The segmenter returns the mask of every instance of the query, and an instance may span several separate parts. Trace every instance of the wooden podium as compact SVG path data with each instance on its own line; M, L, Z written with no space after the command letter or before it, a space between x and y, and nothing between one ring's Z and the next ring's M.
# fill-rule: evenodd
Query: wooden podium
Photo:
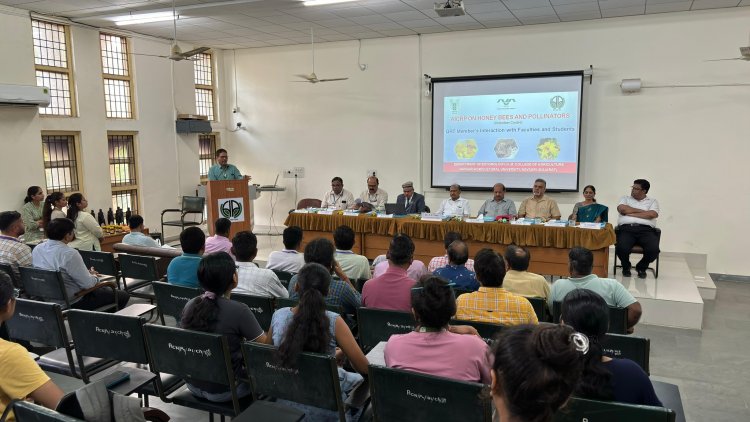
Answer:
M226 180L208 181L206 187L206 202L208 213L208 219L207 224L210 235L214 235L214 222L219 218L224 217L232 220L231 230L229 236L230 240L237 232L244 231L252 231L253 225L253 214L248 193L248 181L244 179L238 180Z

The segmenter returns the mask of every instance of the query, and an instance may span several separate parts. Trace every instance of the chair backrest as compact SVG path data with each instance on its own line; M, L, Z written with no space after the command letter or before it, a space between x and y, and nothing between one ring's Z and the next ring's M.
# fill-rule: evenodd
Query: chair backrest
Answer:
M144 322L140 317L73 309L68 312L67 317L77 356L80 361L85 356L144 364L148 363L142 327Z
M673 410L661 407L634 405L622 403L591 400L572 397L564 408L557 412L554 417L554 422L573 422L588 421L595 422L599 421L616 422L628 422L632 421L645 422L675 422L676 415Z
M65 308L69 307L69 299L65 290L64 283L60 272L56 271L27 267L18 267L21 274L23 289L28 296L41 298L46 301L55 301L64 304Z
M122 277L137 280L142 280L155 281L159 279L155 257L124 254L120 254L118 257Z
M15 312L12 318L5 322L10 338L39 343L56 348L61 348L69 345L67 334L65 329L61 306L54 303L48 303L18 298L16 302Z
M320 199L310 198L305 198L298 201L297 205L297 209L302 209L310 207L314 208L318 208L321 207L322 202Z
M357 311L358 318L357 319L359 330L359 341L361 347L366 354L380 342L387 341L394 334L402 334L412 331L416 325L413 315L409 312L360 307Z
M650 339L631 335L626 335L607 333L601 341L601 345L605 355L615 358L626 358L631 360L638 364L647 374L650 373L649 365L650 355Z
M288 286L289 282L294 275L294 273L280 270L274 270L276 269L272 270L277 276L282 283L286 286Z
M205 205L205 197L189 196L182 196L182 212L189 213L201 213L202 215Z
M78 250L87 268L93 267L99 273L105 275L117 276L118 274L117 264L113 254L109 252Z
M275 309L278 309L286 307L295 307L299 303L299 299L285 298L275 298ZM342 307L336 305L326 304L327 310L342 315L344 314Z
M10 277L14 287L19 288L22 286L19 280L17 279L16 274L13 270L12 266L8 264L0 263L0 271L2 271L6 273Z
M271 320L274 309L274 299L269 297L262 297L239 293L232 293L230 297L233 300L246 304L253 313L258 323L264 331L268 331L271 323Z
M364 285L368 280L369 279L360 278L353 281L353 283L354 285L356 290L360 293L362 292Z
M526 297L532 306L539 321L547 321L549 317L546 310L547 308L547 303L545 299L540 297Z
M460 295L473 292L473 290L466 289L453 287L454 294L457 299Z
M68 416L58 412L33 403L22 400L13 404L13 410L16 422L85 422L83 420Z
M197 288L188 287L175 285L163 282L153 282L152 285L158 309L161 314L171 316L179 321L181 317L182 311L186 303L192 299L202 294L202 290Z
M607 331L608 333L619 334L627 334L627 321L628 315L627 308L621 308L609 306L609 327ZM553 304L552 314L554 323L559 323L561 312L561 302L555 301Z
M401 422L464 421L491 421L491 403L488 387L482 384L458 381L440 377L378 366L369 365L369 378L374 419L379 422Z
M247 342L243 342L242 349L244 354L252 389L255 394L260 394L339 412L340 422L346 422L345 411L341 393L336 362L334 356L310 353L301 353L294 368L286 368L280 365L276 356L276 347Z
M498 324L465 320L457 320L453 319L455 320L451 320L451 325L468 325L474 327L482 338L487 344L492 344L497 333L501 331L505 326Z

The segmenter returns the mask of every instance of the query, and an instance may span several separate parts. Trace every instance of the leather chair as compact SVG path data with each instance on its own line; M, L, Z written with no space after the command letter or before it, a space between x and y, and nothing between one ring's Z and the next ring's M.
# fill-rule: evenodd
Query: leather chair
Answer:
M180 227L181 232L185 227L203 225L203 216L205 205L205 198L196 196L182 196L182 202L181 209L166 209L161 212L161 225L162 243L165 237L164 230L164 226L171 226ZM165 215L170 213L179 213L179 220L165 220ZM200 222L185 218L192 214L198 214L200 217Z

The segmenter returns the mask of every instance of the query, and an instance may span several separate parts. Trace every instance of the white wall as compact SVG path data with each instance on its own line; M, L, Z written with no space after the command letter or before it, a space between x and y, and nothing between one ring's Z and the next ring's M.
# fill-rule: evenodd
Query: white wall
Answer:
M740 8L428 35L417 37L404 37L363 41L362 61L370 66L364 73L357 68L357 42L326 43L317 46L316 69L319 77L350 76L349 81L324 84L290 83L295 73L309 73L309 49L303 45L236 51L240 114L234 116L249 129L225 135L223 144L230 150L230 159L259 183L270 183L282 168L304 165L307 175L299 184L298 198L322 196L334 174L344 178L346 187L356 194L363 189L366 168L378 169L382 186L395 198L402 181L413 179L417 189L426 191L428 205L436 207L446 192L429 190L430 101L422 96L422 73L437 77L582 69L594 64L594 85L587 85L581 184L595 184L600 202L614 207L635 178L648 178L653 185L650 194L661 202L662 250L708 254L709 271L749 275L750 267L744 249L749 232L741 221L750 211L746 157L750 151L745 121L750 114L750 87L648 89L632 96L619 93L619 80L639 76L647 84L750 83L750 66L743 61L705 63L704 59L738 56L738 46L747 44L749 8ZM288 191L280 195L275 215L278 223L294 203L293 183L284 178ZM232 54L225 54L226 108L233 105ZM271 210L266 197L256 204L256 224L267 225ZM581 195L553 194L565 215ZM466 193L475 211L487 194ZM518 204L525 194L508 194Z

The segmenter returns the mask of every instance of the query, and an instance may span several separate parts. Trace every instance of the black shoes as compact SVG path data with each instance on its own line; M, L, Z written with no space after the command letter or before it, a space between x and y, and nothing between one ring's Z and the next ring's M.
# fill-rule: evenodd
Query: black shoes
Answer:
M623 268L622 271L622 276L625 277L631 277L632 275L630 268Z
M647 277L646 270L638 270L637 268L637 272L638 278L643 279L645 279Z

